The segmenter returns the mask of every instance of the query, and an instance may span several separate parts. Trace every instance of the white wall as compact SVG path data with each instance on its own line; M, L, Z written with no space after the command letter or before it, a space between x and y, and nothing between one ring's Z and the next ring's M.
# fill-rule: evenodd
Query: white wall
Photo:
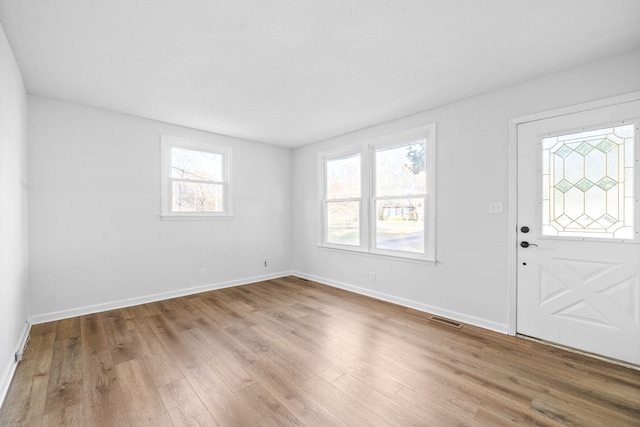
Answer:
M28 303L27 240L27 171L26 164L27 140L26 125L27 97L21 74L2 27L0 23L0 402L2 401L15 367L14 356L26 332Z
M290 271L290 166L291 154L290 150L48 99L30 96L28 101L30 206L30 251L31 313L35 322L144 301L154 295L159 298L281 275ZM206 221L160 221L160 134L166 134L233 147L234 218ZM201 268L207 269L207 278L198 278ZM262 266L265 258L269 260L267 267Z
M510 118L640 90L640 50L632 53L549 76L485 95L457 102L429 111L295 150L293 156L293 269L299 275L503 332L508 330L508 216L506 211L508 198L508 122ZM373 137L433 122L437 123L437 167L436 266L428 266L396 260L378 258L318 248L319 209L317 153L328 148L361 141ZM503 202L505 209L504 215L488 215L488 203L494 201ZM369 272L376 272L376 283L369 283Z

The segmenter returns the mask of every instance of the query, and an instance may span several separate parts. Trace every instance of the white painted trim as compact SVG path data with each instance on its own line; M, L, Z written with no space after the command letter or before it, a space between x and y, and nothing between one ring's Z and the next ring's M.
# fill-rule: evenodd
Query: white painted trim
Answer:
M517 206L518 173L517 164L518 155L517 148L517 129L518 123L510 119L509 126L509 137L508 156L509 160L508 175L508 181L509 185L508 192L508 259L507 278L508 288L507 292L508 300L508 334L512 336L516 336L517 302L517 240L518 236L517 231L517 221L518 217Z
M228 281L187 288L155 294L88 306L31 316L28 321L32 324L39 324L89 314L154 302L174 298L186 296L209 291L243 285L273 279L284 277L291 275L292 271L284 271L277 273L250 277L242 279Z
M510 245L508 253L508 317L508 333L515 336L517 332L517 221L517 183L518 162L517 149L518 144L517 135L519 125L532 122L596 109L640 100L640 91L630 93L546 111L509 119L509 144L508 148L509 174L508 204L509 208L508 223L508 240Z
M16 370L18 363L15 359L15 354L22 352L28 339L31 326L30 322L25 322L24 328L15 349L15 351L3 372L0 383L0 407L2 406Z
M318 240L318 247L337 249L347 251L400 258L416 259L432 264L436 264L436 178L437 174L436 165L437 123L433 122L428 124L402 131L378 136L351 144L318 152L318 191L320 203L320 226ZM416 254L398 251L375 249L375 213L374 204L377 197L374 193L375 171L375 149L385 147L391 147L404 144L416 139L425 139L425 146L428 165L427 170L427 193L422 195L416 195L416 198L425 198L425 214L426 220L424 232L425 247L424 254ZM360 202L360 243L358 247L352 246L327 243L326 183L326 161L347 157L360 154L361 164L361 197L351 200ZM405 198L412 198L408 194ZM336 201L346 201L340 199Z
M332 251L344 254L347 254L372 258L384 259L392 261L406 262L410 263L433 266L438 265L435 259L421 257L401 256L396 256L395 254L372 252L368 252L363 250L349 249L345 249L342 247L327 245L318 246L318 250L328 251Z
M508 325L495 322L442 308L395 296L379 292L337 281L293 270L292 275L341 289L410 308L427 313L444 317L464 323L505 334L508 332Z
M368 234L365 232L368 225L367 218L368 205L367 201L369 197L363 196L369 194L368 161L365 161L367 154L366 145L359 143L336 148L318 153L318 170L319 174L318 179L318 188L320 212L320 232L318 242L318 246L323 247L331 247L348 251L354 251L367 252L369 247L368 238ZM326 166L328 161L351 157L359 156L360 160L361 190L360 197L348 199L330 199L333 201L351 201L359 203L359 230L360 242L359 246L344 245L327 243L328 234L327 221L328 216L327 211L327 201L328 203L326 188Z

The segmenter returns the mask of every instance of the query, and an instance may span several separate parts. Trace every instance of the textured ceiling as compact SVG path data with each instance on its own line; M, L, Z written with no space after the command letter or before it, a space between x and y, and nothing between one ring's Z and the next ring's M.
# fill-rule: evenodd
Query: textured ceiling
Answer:
M0 0L0 19L18 61L29 93L154 119L233 136L289 147L304 145L572 67L640 48L640 0L313 0Z

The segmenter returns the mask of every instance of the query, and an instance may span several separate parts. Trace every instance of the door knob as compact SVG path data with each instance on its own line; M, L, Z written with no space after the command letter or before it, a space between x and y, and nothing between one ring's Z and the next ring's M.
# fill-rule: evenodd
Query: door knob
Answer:
M530 246L534 246L538 247L538 245L536 244L530 244L530 243L526 241L522 241L520 244L521 247L524 248L528 248Z

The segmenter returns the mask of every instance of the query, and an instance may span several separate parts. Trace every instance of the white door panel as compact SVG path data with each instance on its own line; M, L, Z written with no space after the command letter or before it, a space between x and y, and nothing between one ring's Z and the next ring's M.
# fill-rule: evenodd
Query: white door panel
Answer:
M639 220L638 121L640 114L640 101L616 105L518 125L518 242L528 242L530 247L518 247L517 290L517 333L640 365L640 244L638 240ZM527 233L520 231L523 226L530 227Z

